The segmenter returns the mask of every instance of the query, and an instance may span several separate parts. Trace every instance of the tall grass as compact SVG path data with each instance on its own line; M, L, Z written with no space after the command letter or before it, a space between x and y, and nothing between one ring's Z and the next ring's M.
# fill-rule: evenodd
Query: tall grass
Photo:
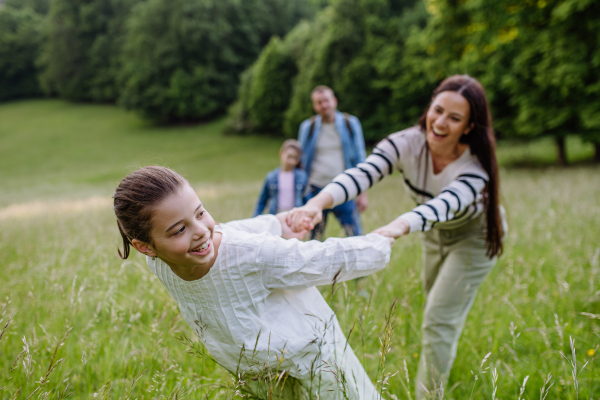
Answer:
M109 183L118 175L114 172L98 183L77 184L76 176L92 176L92 172L65 173L67 183L55 180L65 193L35 188L54 168L39 177L28 175L27 161L12 157L12 169L21 180L2 177L3 201L0 213L0 398L108 398L115 399L234 398L245 394L241 377L233 377L208 357L195 357L187 352L191 346L201 352L203 348L179 314L178 308L159 281L149 272L142 257L137 254L123 262L116 255L119 237L111 211ZM575 399L600 398L600 240L600 168L588 166L563 169L510 169L502 171L502 191L510 226L504 254L480 289L459 344L458 353L447 387L432 393L432 397L453 399ZM335 311L350 344L374 381L384 392L384 398L412 399L421 339L420 327L424 300L420 278L420 247L416 234L396 241L389 267L365 279L321 288L324 296ZM245 158L227 159L227 170L236 174L232 181L203 179L204 171L188 173L203 202L218 222L249 217L265 172L276 157L277 143L265 140L275 156L254 164ZM397 176L389 177L370 191L370 207L362 218L367 231L377 228L411 207ZM268 155L261 141L250 138L227 138L224 147L238 140L245 152ZM133 163L124 151L112 167L123 175ZM197 165L190 150L181 162L192 172ZM328 227L327 235L344 235L333 219ZM182 135L184 143L202 132L202 128L182 127L199 131ZM36 174L44 164L36 159L31 174ZM177 150L173 150L169 164L174 166ZM221 166L218 158L205 165ZM191 342L181 343L181 337L188 337ZM1 120L0 131L8 126ZM183 146L172 142L169 147Z

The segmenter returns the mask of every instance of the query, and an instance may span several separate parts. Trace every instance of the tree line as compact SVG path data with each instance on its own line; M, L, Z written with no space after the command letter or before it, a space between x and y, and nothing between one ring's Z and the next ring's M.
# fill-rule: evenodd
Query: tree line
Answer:
M204 119L223 113L237 95L239 76L255 59L272 35L283 35L302 18L310 18L319 6L315 1L295 0L128 0L7 0L0 8L0 101L46 94L74 101L117 103L146 117L161 122Z
M555 138L561 162L565 160L564 137L574 133L595 144L597 161L600 157L600 2L591 0L256 0L6 0L0 7L0 101L48 94L73 101L113 102L158 122L202 120L229 112L228 130L240 133L253 132L295 137L300 122L311 115L310 90L318 84L330 85L338 96L340 109L360 117L367 141L375 142L389 133L413 125L428 104L432 90L446 75L467 73L481 81L488 94L499 136L529 139L547 135Z
M299 122L311 115L310 90L318 84L325 84L333 88L338 97L340 109L357 115L362 122L367 140L374 142L390 133L414 125L428 104L432 90L443 78L453 74L468 74L480 80L486 89L492 107L496 131L500 136L527 139L550 135L556 141L560 163L565 163L565 136L576 133L595 144L596 161L600 161L600 2L589 0L371 0L334 0L310 22L303 21L281 39L274 36L256 61L242 76L238 99L230 110L229 129L239 132L269 132L291 137L296 135Z

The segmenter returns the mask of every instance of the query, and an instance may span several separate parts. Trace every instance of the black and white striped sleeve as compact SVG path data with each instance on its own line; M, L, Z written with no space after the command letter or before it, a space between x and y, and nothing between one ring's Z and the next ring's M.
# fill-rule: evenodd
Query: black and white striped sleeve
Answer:
M481 212L483 208L482 203L475 201L481 198L481 194L487 184L488 178L485 172L482 170L475 173L463 173L457 177L441 191L439 195L408 212L401 215L400 217L410 223L410 232L427 231L436 226L443 224L449 224L457 220L468 219L474 215Z
M341 204L354 198L363 192L367 190L386 176L392 174L395 169L401 169L401 141L397 139L391 139L388 137L383 140L374 148L372 153L364 162L359 164L354 168L348 169L341 174L335 177L332 182L325 187L323 191L329 193L334 198L334 206Z

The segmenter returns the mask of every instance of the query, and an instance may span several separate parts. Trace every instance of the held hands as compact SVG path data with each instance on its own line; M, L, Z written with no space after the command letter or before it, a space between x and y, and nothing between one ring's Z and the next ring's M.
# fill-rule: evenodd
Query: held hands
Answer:
M408 222L402 218L398 217L393 221L388 224L373 231L373 233L377 233L390 238L396 239L406 235L410 232L410 226Z
M322 210L325 209L331 208L333 204L333 197L329 194L323 191L316 196L308 201L304 206L290 210L286 218L286 222L295 233L303 230L311 230L323 219Z
M307 229L303 229L298 231L294 231L288 224L286 221L286 217L289 215L290 211L286 212L277 213L276 216L280 223L282 228L282 237L285 239L290 239L295 238L301 240L303 239L305 235L308 231Z
M321 209L308 203L301 207L290 210L287 215L286 222L290 229L295 232L302 230L306 231L314 229L314 226L322 220L322 209Z

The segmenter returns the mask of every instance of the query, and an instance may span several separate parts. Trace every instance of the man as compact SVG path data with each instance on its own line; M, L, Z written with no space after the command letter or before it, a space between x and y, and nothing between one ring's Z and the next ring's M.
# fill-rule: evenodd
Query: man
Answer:
M366 158L365 146L361 124L357 118L337 110L337 100L332 89L326 86L321 85L312 90L311 97L313 108L317 115L302 122L300 126L298 139L303 149L302 164L308 176L308 198L314 197L335 177L346 169L355 167ZM365 210L368 204L367 196L363 193L354 200L349 201L329 210L324 210L322 222L317 225L311 234L312 239L321 239L325 230L327 215L332 211L349 237L363 234L359 213Z

